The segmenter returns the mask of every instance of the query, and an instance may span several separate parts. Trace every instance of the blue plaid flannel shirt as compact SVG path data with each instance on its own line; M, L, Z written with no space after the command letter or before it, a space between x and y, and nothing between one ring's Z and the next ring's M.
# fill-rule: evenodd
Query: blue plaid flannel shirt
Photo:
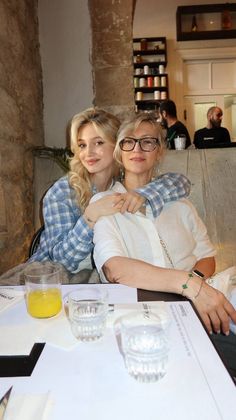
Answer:
M39 247L29 261L39 261L50 260L60 263L70 272L74 273L80 270L79 265L93 250L93 230L86 224L76 199L74 190L70 187L67 176L59 179L48 191L43 200L43 212L45 228L41 235ZM190 189L190 181L183 175L175 173L167 173L162 175L148 185L135 190L148 200L155 217L160 214L165 203L176 200L189 195Z

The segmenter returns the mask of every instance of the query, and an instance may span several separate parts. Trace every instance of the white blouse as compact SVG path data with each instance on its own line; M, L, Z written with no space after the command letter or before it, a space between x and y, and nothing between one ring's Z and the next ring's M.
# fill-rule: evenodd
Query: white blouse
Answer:
M100 217L94 227L94 260L99 273L107 260L115 256L124 256L141 260L156 266L165 267L173 267L178 269L189 270L193 268L197 261L203 258L214 256L216 252L208 237L206 227L198 215L196 209L189 200L185 199L180 199L182 200L171 202L165 205L161 214L156 218L153 217L150 206L146 207L146 216L139 212L135 214L131 214L127 212L123 215L119 213L112 216ZM116 192L126 192L123 185L118 182L113 187L111 191L107 191L103 193L96 194L92 199L93 202L102 196ZM162 245L160 242L160 237L162 240Z

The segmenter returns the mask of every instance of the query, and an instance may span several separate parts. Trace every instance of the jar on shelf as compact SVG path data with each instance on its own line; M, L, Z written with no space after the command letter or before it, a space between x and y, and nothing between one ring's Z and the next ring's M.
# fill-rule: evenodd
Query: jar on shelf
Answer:
M135 88L139 87L139 78L135 77L134 80L134 86Z
M157 76L155 76L154 79L154 86L156 87L160 87L160 78Z
M159 74L164 74L165 73L165 69L164 65L159 65Z
M146 87L146 79L142 77L139 79L139 86L142 87Z
M147 86L149 87L153 87L153 77L150 77L150 75L147 79Z
M149 67L150 66L146 65L144 67L144 74L147 75L149 74Z
M136 99L137 101L141 101L143 98L143 93L141 91L137 91L139 92L136 92Z
M166 76L162 76L161 79L161 85L162 87L166 87Z
M138 54L136 57L136 63L142 63L142 59L141 55Z
M142 73L142 69L140 68L136 68L135 71L135 75L141 75Z
M161 92L161 96L160 99L164 100L167 99L167 93L168 92L165 91Z
M161 92L159 90L155 90L154 93L154 99L157 100L161 99Z

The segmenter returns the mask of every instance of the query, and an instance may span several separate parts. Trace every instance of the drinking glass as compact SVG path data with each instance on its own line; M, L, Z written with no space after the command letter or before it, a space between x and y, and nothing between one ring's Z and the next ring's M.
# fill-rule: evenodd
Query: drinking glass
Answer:
M178 136L174 139L175 147L176 150L184 150L186 145L186 136L184 135L180 135Z
M26 292L26 301L28 313L32 316L38 318L48 318L57 315L61 311L62 307L61 284L60 276L61 268L57 265L49 263L35 263L29 264L24 271L24 275Z
M76 338L82 341L93 341L99 339L103 335L106 325L106 321L108 309L108 295L106 291L92 286L93 287L83 287L72 292L68 296L69 318L72 331Z
M121 317L121 341L126 367L130 375L140 382L156 382L166 374L168 362L169 342L167 332L167 323L163 323L159 316L151 312L140 311Z

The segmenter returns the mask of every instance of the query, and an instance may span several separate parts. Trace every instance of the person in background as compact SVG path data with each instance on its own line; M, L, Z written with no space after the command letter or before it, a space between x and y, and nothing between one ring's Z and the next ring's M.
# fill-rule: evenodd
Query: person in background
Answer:
M35 262L48 261L60 264L63 269L63 282L84 282L88 279L82 274L89 275L92 269L91 254L93 247L93 225L102 216L127 211L132 213L137 211L147 200L150 204L155 214L159 214L165 202L178 199L189 194L190 188L190 181L182 175L171 173L165 174L155 181L132 192L116 193L102 198L95 203L89 203L90 199L94 193L111 188L119 173L119 169L113 158L117 132L120 125L119 119L113 115L101 109L90 108L72 117L70 130L71 148L74 155L70 162L70 170L68 174L56 181L52 187L48 190L43 200L43 209L44 229L41 235L39 247L27 263ZM11 271L1 277L0 281L3 282L12 277ZM20 276L25 264L18 266L17 272ZM16 271L14 271L14 279L17 279Z
M230 318L236 323L236 311L224 295L207 284L204 280L208 278L215 272L215 250L208 237L206 228L190 201L185 199L165 204L162 213L156 218L148 204L135 214L120 213L100 218L94 226L94 260L102 280L126 285L143 289L177 293L185 296L193 302L209 332L222 332L228 335ZM131 191L149 182L154 174L156 166L163 155L163 146L160 133L160 128L154 117L149 114L140 114L132 120L127 120L120 128L114 155L119 164L124 167L124 178L122 183L118 182L113 186L112 191L96 195L92 198L93 202L109 193Z
M178 120L177 116L177 112L175 103L171 100L166 100L161 102L160 106L161 126L167 130L166 140L168 149L175 149L175 144L174 140L177 136L184 135L186 139L185 149L191 145L191 140L188 131L186 127L182 122Z
M222 109L216 106L208 108L207 115L207 127L197 130L194 135L194 143L195 147L199 149L211 147L220 147L226 144L230 144L231 142L229 131L225 128L221 126L223 115Z

